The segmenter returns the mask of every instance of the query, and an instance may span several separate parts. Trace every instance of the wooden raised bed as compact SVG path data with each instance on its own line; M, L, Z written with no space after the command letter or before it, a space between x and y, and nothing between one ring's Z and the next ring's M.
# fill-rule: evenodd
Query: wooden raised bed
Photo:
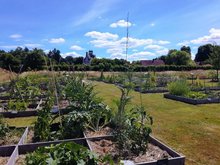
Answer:
M185 156L183 156L172 149L155 138L151 136L150 135L149 141L149 145L154 146L155 146L157 150L159 149L161 153L166 153L169 155L166 159L162 159L145 162L136 163L132 162L135 164L140 165L184 165L185 163ZM91 151L92 151L96 152L92 143L95 141L98 141L103 140L100 144L102 145L100 146L102 151L100 152L106 152L109 154L113 153L114 155L116 151L114 151L114 145L112 148L112 144L111 139L112 141L113 137L112 135L101 136L95 137L88 137L87 138L86 133L84 133L86 140ZM108 150L108 148L104 146L106 144L102 144L102 142L107 143L107 146L110 146L110 150ZM124 162L126 162L125 160ZM109 140L111 141L108 141Z
M197 99L187 98L182 96L178 96L169 94L164 94L164 98L171 99L176 101L180 101L186 103L195 105L202 104L207 104L216 103L220 103L220 98L213 98L201 99Z

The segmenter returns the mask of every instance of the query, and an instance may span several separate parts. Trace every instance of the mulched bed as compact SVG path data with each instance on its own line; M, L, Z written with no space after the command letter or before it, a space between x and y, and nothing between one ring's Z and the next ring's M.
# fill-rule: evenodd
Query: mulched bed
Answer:
M103 128L99 131L93 132L95 131L87 130L85 132L86 136L89 137L95 137L99 136L112 135L112 128L108 127L104 127L106 128Z
M8 133L7 133L5 137L0 139L0 146L7 145L13 145L18 143L21 137L24 132L24 131L23 127L21 130L21 128L17 129L16 128L14 129L10 129Z
M25 158L26 160L26 155L19 155L18 159L16 161L15 165L22 165L26 164L25 161L26 163Z
M0 165L4 165L7 164L9 157L0 157Z
M126 160L131 160L137 163L145 162L158 160L171 157L167 152L154 145L150 143L148 145L148 149L146 153L138 156L132 155L126 157ZM93 151L97 153L99 156L103 156L107 154L111 155L114 160L117 160L118 156L118 151L116 147L114 142L112 140L102 139L100 140L89 141Z

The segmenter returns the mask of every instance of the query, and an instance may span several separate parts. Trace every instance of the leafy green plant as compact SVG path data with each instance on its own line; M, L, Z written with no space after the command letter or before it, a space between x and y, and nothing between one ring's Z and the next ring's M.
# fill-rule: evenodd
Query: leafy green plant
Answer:
M34 125L34 140L37 141L42 141L49 140L53 137L51 137L50 126L52 123L54 119L52 116L50 111L51 111L54 102L54 98L52 96L48 96L48 98L42 110L38 111L38 116L37 120Z
M85 129L89 114L88 113L88 112L75 111L68 113L68 116L62 118L62 127L60 131L61 131L60 136L63 139L77 138L82 136L82 133L84 130Z
M110 123L112 115L111 110L108 106L103 103L99 102L101 103L97 103L93 110L90 111L88 117L88 124L87 122L86 127L94 131L100 131L100 129L104 127L108 124Z
M193 99L204 99L208 97L207 94L200 92L196 92L192 91L190 92L186 95L186 96Z
M137 155L145 153L147 149L148 145L149 134L152 132L151 125L153 124L153 120L152 117L148 114L146 112L143 106L135 106L137 107L133 108L131 113L128 118L129 119L128 121L129 129L127 129L129 137L130 148L131 152Z
M146 152L147 148L149 135L152 132L151 127L152 123L153 125L153 120L151 116L147 114L143 106L142 105L142 98L140 93L141 105L139 106L135 106L130 112L126 110L126 106L130 101L131 97L129 97L129 91L125 89L121 88L121 96L120 100L117 104L118 108L118 112L116 114L115 120L114 120L116 128L114 133L116 141L116 146L118 150L119 154L119 156L124 157L134 154L138 155L142 153Z
M9 130L8 126L4 123L2 115L0 115L0 139L4 138L6 135L6 134Z
M190 91L190 88L187 83L186 80L177 80L177 81L169 83L168 85L168 89L170 94L179 96L183 96L187 95Z
M25 102L17 100L10 100L8 104L8 110L24 111L27 109L27 104Z
M54 145L56 146L52 145L49 147L41 147L32 153L27 155L26 160L26 164L29 165L48 165L46 164L56 165L60 164L65 165L97 165L101 163L107 163L112 165L113 161L110 159L106 157L102 158L100 158L96 155L83 146L80 145L73 142L68 142L70 143L65 143Z
M154 74L150 73L148 73L146 77L145 83L142 85L144 90L149 90L156 87L156 76Z
M94 86L90 85L92 84L87 84L80 79L76 77L76 78L71 79L65 90L66 96L70 102L69 110L70 109L73 111L87 111L91 110L91 109L95 103L97 99L96 98L96 94L94 91Z

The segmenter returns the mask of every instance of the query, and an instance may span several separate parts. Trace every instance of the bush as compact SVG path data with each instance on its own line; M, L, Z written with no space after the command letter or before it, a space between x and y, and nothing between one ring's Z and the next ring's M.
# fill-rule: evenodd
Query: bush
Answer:
M168 85L168 89L170 94L180 96L185 96L190 92L190 88L187 83L186 80L178 80L174 82L172 82L169 84Z

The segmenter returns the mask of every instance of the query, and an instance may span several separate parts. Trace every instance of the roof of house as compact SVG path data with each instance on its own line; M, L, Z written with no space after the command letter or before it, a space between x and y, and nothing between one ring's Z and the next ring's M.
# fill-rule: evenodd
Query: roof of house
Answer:
M141 65L147 66L154 65L165 65L164 61L162 60L141 60L140 63L141 61Z

